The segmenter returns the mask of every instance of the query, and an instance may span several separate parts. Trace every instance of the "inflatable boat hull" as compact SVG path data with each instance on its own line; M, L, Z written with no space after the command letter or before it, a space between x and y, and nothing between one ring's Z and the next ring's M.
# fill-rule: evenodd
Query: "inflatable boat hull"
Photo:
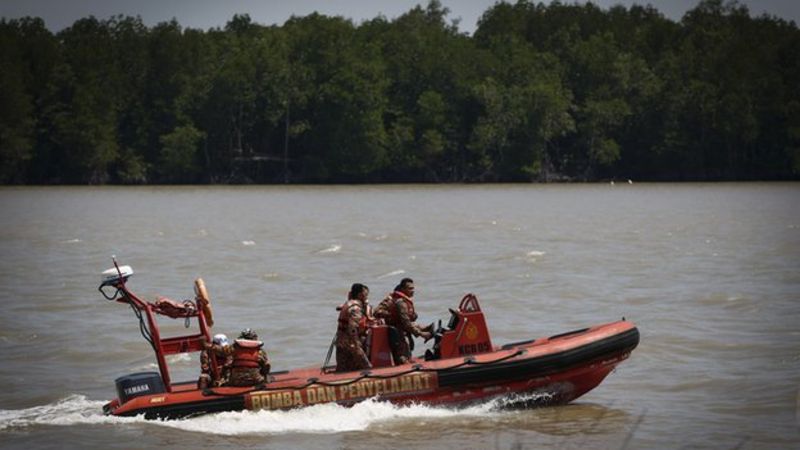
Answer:
M104 406L106 414L125 416L143 415L147 418L177 418L226 411L257 410L281 410L332 402L349 405L371 398L402 404L417 402L438 405L456 405L480 402L502 397L525 406L542 406L568 403L596 387L639 343L639 332L633 323L624 320L549 337L495 347L493 351L474 355L426 361L417 357L407 364L361 372L332 372L327 368L309 368L273 373L270 382L265 385L248 388L221 387L199 391L194 382L172 384L172 392L149 393L131 398L121 404L118 398Z

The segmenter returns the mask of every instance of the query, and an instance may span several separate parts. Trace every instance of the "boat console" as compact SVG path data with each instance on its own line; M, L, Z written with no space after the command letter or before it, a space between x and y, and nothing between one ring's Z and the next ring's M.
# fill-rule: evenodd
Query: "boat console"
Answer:
M459 305L458 310L449 309L451 315L447 328L443 328L440 320L437 329L433 330L434 336L434 344L432 349L428 349L425 354L426 361L479 354L493 351L493 347L485 318L476 296L470 293L464 296ZM404 339L402 336L391 336L392 329L385 325L371 325L369 334L368 356L373 368L394 366L392 358L390 339Z
M471 293L464 296L457 310L450 309L451 316L446 329L442 328L440 323L434 334L435 343L432 350L428 350L425 355L425 360L432 360L471 355L490 352L494 350L484 315L480 307L477 297Z

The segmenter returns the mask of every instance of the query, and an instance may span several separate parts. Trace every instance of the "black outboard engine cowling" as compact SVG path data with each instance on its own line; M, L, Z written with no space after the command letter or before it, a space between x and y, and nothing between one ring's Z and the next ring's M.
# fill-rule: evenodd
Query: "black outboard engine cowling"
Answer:
M141 396L167 392L159 372L141 372L120 377L115 380L115 382L119 403L123 404L131 399Z

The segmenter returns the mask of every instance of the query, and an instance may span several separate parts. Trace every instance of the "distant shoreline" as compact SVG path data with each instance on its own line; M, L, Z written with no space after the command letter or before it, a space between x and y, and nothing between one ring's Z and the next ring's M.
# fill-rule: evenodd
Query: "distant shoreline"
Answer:
M290 19L281 26L260 26L247 15L235 15L224 27L205 31L183 27L175 20L148 27L140 17L84 18L54 35L39 18L0 19L0 49L4 69L0 74L0 184L72 185L201 184L311 184L559 182L800 180L800 31L795 23L769 16L752 17L747 7L734 2L702 0L677 23L650 6L600 8L593 4L539 3L524 0L512 3L499 2L485 11L473 36L461 34L440 2L432 1L390 20L380 17L359 23L316 13Z

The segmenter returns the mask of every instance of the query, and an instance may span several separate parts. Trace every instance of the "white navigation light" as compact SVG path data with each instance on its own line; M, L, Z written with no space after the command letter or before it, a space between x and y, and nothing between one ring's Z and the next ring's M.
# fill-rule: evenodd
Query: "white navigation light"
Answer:
M123 281L127 280L133 273L133 270L130 266L126 265L124 266L120 266L118 271L116 267L106 270L102 272L101 279L103 285L108 284L115 282L120 278L120 273Z

